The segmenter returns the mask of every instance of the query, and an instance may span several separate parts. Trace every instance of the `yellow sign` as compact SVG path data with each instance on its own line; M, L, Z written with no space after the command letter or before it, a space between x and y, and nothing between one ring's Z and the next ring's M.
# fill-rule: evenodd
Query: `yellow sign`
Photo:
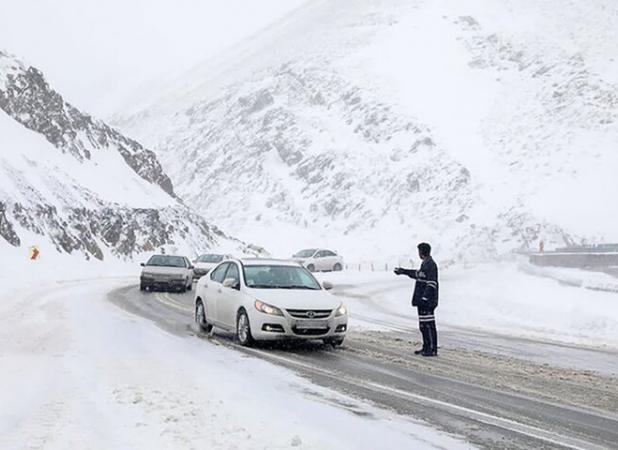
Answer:
M33 246L29 247L29 259L33 261L35 261L39 258L40 254L40 250L39 250L38 246Z

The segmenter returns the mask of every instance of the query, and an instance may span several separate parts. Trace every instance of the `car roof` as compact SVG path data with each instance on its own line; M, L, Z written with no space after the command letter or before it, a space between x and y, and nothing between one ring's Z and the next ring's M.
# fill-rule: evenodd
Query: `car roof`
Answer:
M291 260L268 258L243 258L239 260L243 265L248 266L266 265L289 266L299 266L301 265Z

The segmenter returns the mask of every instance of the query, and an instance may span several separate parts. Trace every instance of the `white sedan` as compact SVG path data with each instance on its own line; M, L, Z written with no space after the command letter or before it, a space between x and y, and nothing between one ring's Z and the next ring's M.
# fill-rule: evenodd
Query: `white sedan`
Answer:
M344 262L342 257L335 252L327 249L306 249L300 251L293 255L292 259L306 267L312 272L321 271L341 271L344 267Z
M240 345L249 346L256 340L306 339L319 339L334 346L341 345L347 332L348 314L345 306L326 290L332 287L328 282L321 285L306 268L295 262L263 259L226 260L197 282L195 297L195 320L202 331L209 332L216 327L235 333Z

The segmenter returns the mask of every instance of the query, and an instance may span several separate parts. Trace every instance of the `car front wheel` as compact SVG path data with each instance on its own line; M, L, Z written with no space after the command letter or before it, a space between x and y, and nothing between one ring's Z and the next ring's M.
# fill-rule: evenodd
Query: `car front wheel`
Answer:
M251 346L254 341L252 337L249 319L246 311L242 310L238 313L237 324L237 339L241 346Z
M337 272L342 270L342 265L340 263L336 263L333 268L334 271L338 271Z
M209 334L212 330L213 326L207 322L205 313L205 309L201 301L197 303L195 314L195 320L200 330Z

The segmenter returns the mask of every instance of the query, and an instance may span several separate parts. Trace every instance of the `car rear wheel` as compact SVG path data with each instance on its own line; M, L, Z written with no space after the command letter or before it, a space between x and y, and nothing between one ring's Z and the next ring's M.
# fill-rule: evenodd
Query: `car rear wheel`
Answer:
M334 271L342 271L342 265L340 263L336 263L333 268Z
M199 329L204 332L209 333L212 331L213 326L207 322L205 312L205 308L200 300L197 304L195 314L195 320L197 324Z
M251 334L251 330L248 316L245 310L241 310L238 315L237 320L237 324L236 331L238 342L243 346L251 346L254 342Z
M315 272L315 266L313 264L309 264L307 267L307 269L311 272Z

